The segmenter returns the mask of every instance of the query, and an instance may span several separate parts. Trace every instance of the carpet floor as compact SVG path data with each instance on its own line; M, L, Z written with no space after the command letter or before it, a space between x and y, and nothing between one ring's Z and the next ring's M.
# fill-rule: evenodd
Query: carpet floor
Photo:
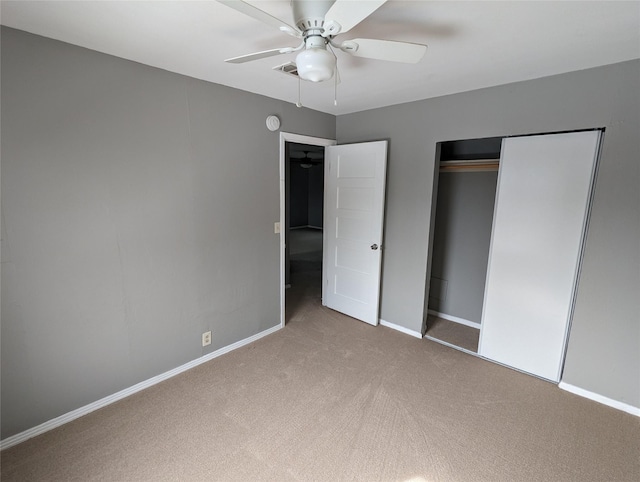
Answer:
M427 340L417 339L381 326L372 327L320 306L317 263L308 270L294 270L298 278L287 294L287 326L282 330L86 416L2 452L2 481L414 481L640 481L640 419L559 389L554 385Z
M480 330L478 329L447 320L431 315L427 316L427 328L426 335L436 339L440 340L476 353L478 352Z

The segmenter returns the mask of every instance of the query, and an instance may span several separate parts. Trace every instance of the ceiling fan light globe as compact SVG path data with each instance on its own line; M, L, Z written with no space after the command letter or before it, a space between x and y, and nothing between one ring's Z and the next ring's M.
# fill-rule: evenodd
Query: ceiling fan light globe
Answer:
M335 69L336 60L334 56L325 49L315 48L309 48L299 53L296 58L296 62L298 74L303 80L307 80L313 82L320 82L328 80L333 77Z

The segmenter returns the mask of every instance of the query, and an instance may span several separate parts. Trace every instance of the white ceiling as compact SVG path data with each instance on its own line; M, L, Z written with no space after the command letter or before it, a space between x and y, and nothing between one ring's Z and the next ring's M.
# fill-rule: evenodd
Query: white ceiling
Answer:
M336 115L540 77L640 58L640 1L396 1L390 0L359 25L337 39L378 38L429 44L429 50L420 63L412 65L357 58L338 52L341 83L338 87L338 105L334 106L333 81L317 84L301 82L301 101L304 106ZM272 70L274 66L293 60L295 53L242 64L225 64L223 59L257 51L296 45L297 40L215 1L23 1L2 1L0 15L2 24L171 71L295 103L298 95L298 79ZM254 4L293 25L289 0L271 1L252 0Z

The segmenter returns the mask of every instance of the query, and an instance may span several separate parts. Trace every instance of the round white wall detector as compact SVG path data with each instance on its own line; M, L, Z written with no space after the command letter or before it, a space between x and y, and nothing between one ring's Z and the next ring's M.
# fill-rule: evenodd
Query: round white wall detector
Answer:
M271 131L275 131L279 129L280 127L280 119L275 115L269 115L266 120L266 124L267 128Z

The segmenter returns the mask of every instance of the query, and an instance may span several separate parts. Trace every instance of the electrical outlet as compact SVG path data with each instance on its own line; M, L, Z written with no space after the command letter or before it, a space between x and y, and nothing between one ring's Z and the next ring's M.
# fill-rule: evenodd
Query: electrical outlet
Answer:
M202 334L202 347L207 346L211 344L211 331L209 331Z
M280 222L275 222L274 225L274 232L275 234L279 234L280 232Z

